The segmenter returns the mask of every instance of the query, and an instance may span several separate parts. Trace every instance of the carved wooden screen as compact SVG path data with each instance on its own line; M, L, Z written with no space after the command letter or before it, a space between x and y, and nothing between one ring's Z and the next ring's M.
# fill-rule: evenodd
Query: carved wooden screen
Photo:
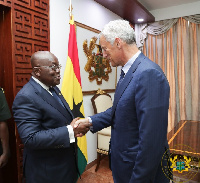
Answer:
M13 0L0 0L0 4L8 7L11 7L11 1Z
M12 20L11 25L12 23L12 43L10 43L12 48L12 62L10 66L10 75L12 75L13 80L11 84L13 88L11 94L8 95L13 100L17 93L29 80L31 76L31 68L30 59L32 54L37 51L42 50L50 50L50 42L49 19L49 0L0 0L0 5L6 6L11 8ZM10 139L11 143L16 143L17 162L18 174L18 182L16 179L13 183L22 183L22 158L23 146L18 135L17 130L16 131L16 139ZM11 125L15 128L15 124L13 120Z
M15 0L15 3L13 5L13 31L14 35L13 54L15 62L15 79L16 87L14 92L15 94L27 83L30 78L31 69L30 58L33 53L40 50L49 50L49 40L50 42L49 33L49 1L45 0ZM18 181L21 182L22 180L22 159L23 145L22 145L18 135L17 136L17 147L18 159L17 157L18 163Z
M49 2L46 0L15 0L13 7L13 29L15 40L14 38L14 43L13 47L15 64L15 76L16 86L15 95L19 91L24 84L28 81L30 77L31 69L30 58L33 53L40 50L49 50L49 15L48 17L49 11Z

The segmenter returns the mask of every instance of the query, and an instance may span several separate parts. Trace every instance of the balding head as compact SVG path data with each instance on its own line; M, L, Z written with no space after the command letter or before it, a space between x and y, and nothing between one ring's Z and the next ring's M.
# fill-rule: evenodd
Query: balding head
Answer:
M31 62L32 68L39 66L41 66L45 64L47 62L52 61L56 58L55 55L48 51L38 51L34 53L31 57Z
M38 51L33 54L31 58L32 71L32 75L43 83L48 86L54 86L59 84L60 82L60 68L58 60L56 56L50 52L48 51Z

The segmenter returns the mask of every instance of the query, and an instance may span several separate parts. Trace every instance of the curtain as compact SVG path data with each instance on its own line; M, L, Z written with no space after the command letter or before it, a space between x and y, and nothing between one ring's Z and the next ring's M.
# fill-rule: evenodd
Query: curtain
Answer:
M149 27L150 26L144 25L136 25L135 28L137 40L138 47L142 48L144 54L159 65L165 73L169 82L170 88L170 97L169 116L168 132L181 120L195 120L200 121L200 24L196 24L200 22L200 16L189 16L176 19L164 21L160 23L155 23ZM151 29L151 34L149 33ZM145 40L143 38L146 36Z
M144 41L147 37L147 33L150 34L155 35L159 35L164 33L168 31L178 20L178 18L175 18L171 19L163 20L148 24L135 24L135 28L137 44L138 48L142 50L142 49L144 42ZM196 14L198 15L193 15L182 17L183 18L192 23L199 24L200 24L200 14Z

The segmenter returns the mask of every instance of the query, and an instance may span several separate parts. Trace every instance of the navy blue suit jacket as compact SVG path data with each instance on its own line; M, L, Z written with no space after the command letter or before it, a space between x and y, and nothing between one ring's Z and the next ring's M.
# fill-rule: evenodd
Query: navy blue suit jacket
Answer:
M23 162L24 172L26 179L26 183L56 183L54 182L64 183L68 182L72 183L76 182L78 176L76 166L74 153L75 145L70 143L69 135L68 130L66 126L70 124L73 119L73 115L68 105L57 87L54 87L58 95L62 101L65 106L65 108L57 101L53 97L52 95L37 83L31 78L29 82L19 91L14 101L13 106L13 113L14 117L20 137L24 145L24 149Z
M168 149L167 134L168 118L169 96L169 84L161 68L156 64L150 60L141 53L134 62L120 85L116 89L113 106L106 111L98 114L91 117L93 125L93 132L96 132L105 127L112 126L111 131L111 167L114 180L115 183L162 183L169 182L169 180L162 171L161 162L162 157L166 149Z

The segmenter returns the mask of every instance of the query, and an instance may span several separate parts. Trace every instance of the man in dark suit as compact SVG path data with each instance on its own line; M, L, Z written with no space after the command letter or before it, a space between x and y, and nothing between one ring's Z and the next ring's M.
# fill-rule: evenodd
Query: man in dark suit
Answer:
M32 72L32 76L30 80L18 93L13 104L13 113L14 117L20 137L24 145L23 166L26 183L56 183L54 182L63 183L75 183L78 177L78 171L76 163L76 137L78 133L85 134L90 128L73 128L73 124L77 119L72 120L74 118L69 106L63 97L60 91L56 85L60 84L60 66L57 58L51 53L47 51L40 51L33 54L31 58Z
M108 59L113 67L122 66L121 76L116 88L113 106L104 112L95 115L88 118L77 121L74 125L78 126L82 122L86 122L90 121L92 124L92 132L96 132L106 127L111 126L111 142L110 146L112 175L115 183L166 183L170 181L170 176L162 171L163 166L167 166L167 160L163 156L168 148L167 135L168 118L169 96L169 85L166 77L161 68L142 54L138 49L136 45L135 35L134 31L127 21L123 20L116 20L108 23L104 28L100 35L100 44L103 52L103 56Z

